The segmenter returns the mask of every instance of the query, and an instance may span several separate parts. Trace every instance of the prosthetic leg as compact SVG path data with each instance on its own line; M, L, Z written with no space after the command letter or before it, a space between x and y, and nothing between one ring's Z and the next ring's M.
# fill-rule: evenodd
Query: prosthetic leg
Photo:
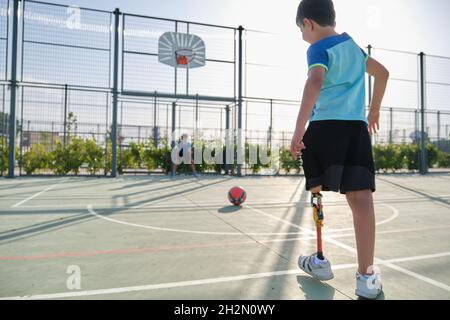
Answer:
M313 217L316 224L317 246L317 259L324 260L322 245L322 234L321 229L322 231L324 217L322 209L322 201L321 203L322 194L319 192L313 192L311 198L311 203L313 210ZM303 160L300 155L299 160L300 167L304 166L303 165Z
M311 199L311 203L313 210L313 217L316 224L317 244L317 258L321 260L324 260L322 244L322 234L321 229L322 231L324 217L322 209L322 205L321 201L322 195L319 191L318 193L312 193Z

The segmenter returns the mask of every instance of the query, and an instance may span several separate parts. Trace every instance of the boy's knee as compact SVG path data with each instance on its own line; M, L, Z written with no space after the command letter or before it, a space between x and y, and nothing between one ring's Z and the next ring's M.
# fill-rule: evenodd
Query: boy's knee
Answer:
M366 198L373 192L369 189L364 189L366 190L362 190L350 191L345 193L347 198L350 199L357 199Z

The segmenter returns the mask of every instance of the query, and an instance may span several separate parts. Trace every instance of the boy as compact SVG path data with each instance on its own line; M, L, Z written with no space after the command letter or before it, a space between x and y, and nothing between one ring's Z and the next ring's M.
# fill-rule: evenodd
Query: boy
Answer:
M192 146L190 142L188 140L189 137L187 133L183 133L181 137L179 144L177 146L177 152L172 162L172 171L171 176L172 178L176 176L177 164L177 163L181 163L183 161L187 161L184 163L188 164L189 163L191 167L194 178L198 178L198 176L195 169L195 165L193 160L192 157Z
M368 56L356 44L347 33L339 34L335 31L335 13L332 0L302 0L298 8L296 22L300 29L304 40L311 44L307 53L309 72L291 146L291 152L294 158L301 156L306 180L306 190L312 193L312 203L320 203L321 196L320 191L334 191L345 195L353 215L357 247L358 269L356 276L356 295L370 299L376 298L381 292L378 275L374 274L372 269L374 256L375 234L375 222L372 192L375 192L375 175L370 136L379 129L380 106L386 87L389 73L381 64ZM322 281L332 279L333 275L329 261L319 252L310 256L299 256L299 267L305 272ZM365 72L375 77L373 97L367 119L365 115ZM304 130L308 119L310 125ZM371 285L373 279L378 285Z

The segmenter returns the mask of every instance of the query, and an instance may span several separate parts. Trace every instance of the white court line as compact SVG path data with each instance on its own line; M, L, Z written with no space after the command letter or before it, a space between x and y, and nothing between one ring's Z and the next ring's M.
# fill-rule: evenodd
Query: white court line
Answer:
M87 204L87 209L89 213L99 218L107 221L138 228L148 229L162 231L181 232L185 233L204 234L232 235L242 235L242 232L226 232L206 231L202 231L183 229L166 228L158 227L136 223L128 222L106 217L96 212L91 204ZM258 232L245 232L245 234L254 236L271 235L295 235L304 234L304 232L281 232L277 233L265 232L264 233ZM382 221L376 223L377 226L388 222L393 220L399 216L399 213L397 209L387 204L382 204L384 205L393 211L392 216ZM327 235L328 234L334 233L342 231L352 231L354 228L344 228L340 229L331 229L327 231ZM247 205L247 207L254 211L259 210L251 206ZM286 222L283 219L282 222Z
M242 236L242 232L225 232L203 231L192 230L184 229L166 228L140 224L123 221L117 219L106 217L97 213L93 208L93 207L90 203L87 207L88 212L93 215L97 217L107 221L129 226L147 229L162 231L178 232L196 234L230 235L235 236ZM297 235L304 234L305 232L266 233L253 233L243 232L247 235L252 236L275 235ZM393 215L385 220L379 222L375 225L380 225L391 221L399 216L398 210L392 206L385 204L383 204L393 211ZM343 228L339 229L332 229L328 230L328 233L331 233L343 231L352 231L354 228ZM247 203L246 207L254 211L258 212L257 209L248 204ZM300 184L300 188L299 189L303 190L305 184L305 180L303 179ZM311 235L311 231L307 229L307 233ZM272 221L276 217L271 216ZM136 207L131 207L132 209L136 209ZM282 218L280 221L285 222ZM297 224L293 226L298 227Z
M450 292L450 286L412 271L406 269L383 260L375 257L374 260L375 264L384 265L390 268L408 275L417 279L425 282ZM312 235L314 235L315 231L309 229L298 225L290 221L275 217L261 210L255 208L251 208L251 209L264 215L268 217L271 217L277 220L298 228L300 230L308 232ZM352 253L357 254L356 249L332 238L324 235L323 240L333 244Z
M380 204L387 207L393 212L393 215L391 217L387 218L386 219L376 223L376 227L377 226L388 223L389 222L395 219L399 216L399 211L394 207L388 204L382 203ZM351 231L355 229L353 228L349 227L351 228L332 229L327 230L327 233L341 232L344 231Z
M37 193L15 204L10 207L12 208L16 208L25 203L33 199L41 194L54 188L64 182L68 180L69 179L62 179L64 180L60 181L57 183L48 187Z
M91 290L63 292L59 293L45 294L22 296L2 297L0 300L32 300L55 299L101 295L155 290L160 289L177 288L201 285L213 284L247 280L252 279L258 279L270 277L287 275L304 274L303 270L297 269L296 269L250 274L194 280L145 285L115 288ZM393 262L408 261L414 261L441 257L450 256L450 252L445 252L443 253L417 256L413 257L397 258L383 261L379 264L389 265ZM354 268L358 265L354 263L352 264L346 264L336 265L332 267L333 271Z
M129 226L147 229L162 231L167 231L185 233L197 234L220 235L224 235L243 236L243 233L239 232L221 232L205 231L201 231L182 229L168 228L158 227L127 222L107 217L99 214L94 210L92 205L90 203L87 207L88 212L92 215L104 220L111 222ZM285 233L244 233L247 235L259 236L266 235L298 235L305 234L302 232L289 232Z
M417 232L421 231L434 230L445 229L450 228L450 224L445 226L435 227L413 228L394 230L377 231L376 234L378 236L384 234L389 234L409 232ZM288 242L305 240L309 240L316 239L316 235L309 235L311 236L306 236L291 238L285 238L265 240L259 240L257 241L263 243L280 242ZM331 234L330 233L329 237L334 239L338 238L355 237L354 231L353 233ZM324 235L329 235L325 231Z

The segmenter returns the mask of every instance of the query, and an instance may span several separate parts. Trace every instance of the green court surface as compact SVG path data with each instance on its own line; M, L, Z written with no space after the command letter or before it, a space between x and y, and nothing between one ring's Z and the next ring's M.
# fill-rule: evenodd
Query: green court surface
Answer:
M117 178L55 177L0 179L0 298L61 299L354 299L356 260L352 216L344 195L332 192L322 192L325 217L324 249L334 268L335 279L321 284L305 274L296 266L299 254L315 252L315 233L310 204L310 193L305 191L304 177L244 177L202 176L198 179L183 175L174 179L165 176L151 175L147 176L125 176ZM384 295L379 299L450 299L450 173L433 173L425 176L404 174L377 175L374 197L377 220L376 259L382 273ZM234 185L241 185L247 190L247 200L241 209L231 207L227 200L227 190ZM79 273L80 286L73 288L73 277Z

